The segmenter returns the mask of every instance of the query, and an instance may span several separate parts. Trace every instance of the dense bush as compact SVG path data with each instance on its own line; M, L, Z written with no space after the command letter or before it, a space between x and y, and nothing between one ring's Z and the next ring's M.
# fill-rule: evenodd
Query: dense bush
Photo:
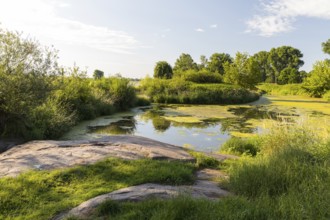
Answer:
M330 63L327 59L323 61L319 61L314 64L313 69L311 72L304 81L304 86L311 96L316 97L322 97L326 92L330 90Z
M146 93L150 98L152 102L163 103L190 104L228 104L245 103L257 100L260 96L256 93L240 87L226 84L196 84L185 80L181 78L177 78L170 80L166 80L146 78L141 82L140 89Z
M128 79L112 77L95 80L87 78L86 74L78 68L65 69L57 67L57 55L55 50L51 48L45 48L35 41L21 38L20 34L0 30L0 137L8 137L24 139L33 139L54 138L58 137L72 125L76 123L80 120L91 119L97 116L112 113L113 111L126 109L133 106L136 102L135 90L131 85Z
M222 81L222 76L218 73L211 72L206 70L199 70L201 71L193 70L188 70L183 72L177 73L176 72L175 77L180 77L185 80L188 81L196 83L221 83Z
M232 137L232 138L226 141L221 147L221 152L229 153L232 154L236 154L240 155L245 154L253 156L256 156L259 151L260 151L259 146L258 139L253 139L251 138L247 139L235 137Z
M302 84L292 84L280 85L272 83L264 83L259 85L258 84L258 89L271 95L308 95L308 93L304 88Z

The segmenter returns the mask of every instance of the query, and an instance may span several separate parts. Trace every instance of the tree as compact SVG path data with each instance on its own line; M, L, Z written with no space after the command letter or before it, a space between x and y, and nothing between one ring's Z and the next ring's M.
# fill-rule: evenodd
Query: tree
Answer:
M311 95L315 97L320 97L328 91L330 90L330 62L326 61L319 61L315 63L311 72L304 81L304 86Z
M154 70L154 77L156 78L160 78L171 79L173 75L173 71L171 65L165 61L160 61L156 63Z
M7 31L0 29L0 116L0 135L24 136L24 131L31 130L31 123L30 117L35 108L45 102L47 96L52 90L52 82L55 76L60 72L57 63L57 51L52 48L42 47L37 41L29 39L23 39L20 33Z
M258 71L261 76L262 83L263 82L273 82L273 78L274 72L268 60L269 52L265 51L260 51L252 56L252 59L257 63L258 67L257 71Z
M204 70L202 69L206 68L208 60L207 59L205 55L201 55L200 58L200 64L198 65L198 69L200 70Z
M278 78L282 70L289 67L293 68L297 70L304 64L304 61L300 59L304 56L303 55L300 50L297 49L290 46L283 46L276 48L272 48L270 52L269 53L269 62L274 72L273 79L272 81L275 83L278 83Z
M182 53L178 59L176 61L173 70L176 74L178 72L183 72L192 69L196 70L198 69L197 65L189 54Z
M100 79L104 77L104 72L100 70L96 69L95 69L93 73L93 78L96 79Z
M210 59L207 64L207 69L212 72L221 74L222 75L224 74L224 70L223 66L226 62L231 63L232 63L232 59L230 55L225 53L215 53L211 55Z
M288 67L284 69L280 72L278 79L278 84L282 85L285 84L300 83L301 81L300 74L298 70L297 69L290 67Z
M253 89L257 83L261 81L261 77L260 72L257 71L258 67L257 63L247 54L238 52L235 57L233 63L226 62L224 65L225 74L224 75L224 80L225 82L233 84L238 85L245 88L249 88Z
M328 41L322 43L322 48L323 52L330 55L330 39L326 40Z

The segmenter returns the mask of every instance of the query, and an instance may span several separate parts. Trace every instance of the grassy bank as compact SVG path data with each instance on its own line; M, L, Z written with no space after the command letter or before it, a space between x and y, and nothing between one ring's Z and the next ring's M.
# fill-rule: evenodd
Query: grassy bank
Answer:
M191 82L178 78L168 80L162 79L156 79L146 78L141 82L140 89L142 92L149 96L152 102L161 103L184 104L235 104L251 102L256 100L260 97L258 94L247 89L238 86L226 84L219 84L215 83L211 84L199 84Z
M126 203L108 202L103 204L97 211L93 219L186 219L330 219L330 191L329 187L330 179L330 142L328 132L312 130L305 126L286 127L274 127L270 133L250 140L235 140L227 143L227 150L230 149L238 154L245 154L238 160L225 162L221 167L229 172L230 180L221 184L234 192L233 196L217 201L197 200L184 196L169 201L151 200L140 203Z
M257 86L259 90L265 92L270 95L292 95L309 96L308 92L303 88L303 84L290 84L280 85L272 83L264 83Z
M192 183L194 178L193 173L195 166L191 164L175 162L144 160L132 161L128 161L117 159L108 159L91 165L52 171L33 171L23 174L16 178L0 178L0 219L22 219L26 220L31 219L49 219L60 212L74 207L85 201L98 195L110 192L119 189L148 182L179 185Z

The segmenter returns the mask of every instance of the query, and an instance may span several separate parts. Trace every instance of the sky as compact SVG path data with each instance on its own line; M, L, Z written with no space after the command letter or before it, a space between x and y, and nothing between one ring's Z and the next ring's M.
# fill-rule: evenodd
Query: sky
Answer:
M113 75L119 73L124 77L141 78L147 75L152 76L155 64L159 61L167 61L173 66L177 58L183 53L189 53L198 64L202 55L209 57L214 53L227 53L234 57L237 52L245 52L251 55L262 50L268 51L272 48L287 45L299 49L304 55L305 64L301 69L311 71L314 62L328 58L322 51L321 44L330 38L330 0L159 0L0 0L0 28L8 30L22 32L24 37L37 39L42 45L53 46L59 50L59 64L69 67L75 65L85 70L91 75L95 68L104 71L106 76Z

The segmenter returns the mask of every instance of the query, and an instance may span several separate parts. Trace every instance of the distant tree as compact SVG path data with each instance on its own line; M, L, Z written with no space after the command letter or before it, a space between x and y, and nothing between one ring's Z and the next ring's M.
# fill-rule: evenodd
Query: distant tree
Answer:
M207 65L208 60L207 59L205 55L201 55L200 58L200 64L198 65L198 69L201 70L205 69Z
M100 79L104 77L104 72L100 70L96 69L97 70L94 70L93 74L93 78L96 79Z
M269 53L270 52L264 51L260 51L252 56L252 59L257 63L258 67L257 71L258 71L261 76L262 82L273 82L273 77L274 73L273 69L272 69L268 59Z
M207 69L212 72L221 74L222 76L224 73L224 68L223 66L226 62L231 63L232 63L232 59L230 55L225 53L216 53L212 54L207 64Z
M168 79L172 78L173 74L173 71L171 65L165 61L160 61L156 63L154 70L154 78L163 78Z
M328 91L330 90L330 62L326 61L319 61L315 63L311 72L304 81L304 86L311 95L315 97L320 97Z
M278 84L282 84L280 85L286 84L299 83L301 82L301 78L300 73L296 68L288 67L284 69L280 72L278 79Z
M258 67L257 63L247 54L238 52L235 57L233 63L226 62L224 65L224 69L225 73L224 76L224 80L225 82L241 86L245 88L251 88L251 89L255 88L255 85L261 81L261 77L260 72L257 71Z
M268 59L271 66L274 71L273 80L273 82L278 83L278 78L280 74L284 69L289 67L293 68L297 70L304 64L304 61L300 58L304 57L300 50L297 49L290 46L282 46L277 48L272 48L270 52L269 53Z
M322 43L322 48L323 52L330 55L330 39L326 40L328 41Z
M178 72L183 72L192 69L196 70L198 69L197 65L189 54L182 53L178 59L176 61L173 70L175 73Z

